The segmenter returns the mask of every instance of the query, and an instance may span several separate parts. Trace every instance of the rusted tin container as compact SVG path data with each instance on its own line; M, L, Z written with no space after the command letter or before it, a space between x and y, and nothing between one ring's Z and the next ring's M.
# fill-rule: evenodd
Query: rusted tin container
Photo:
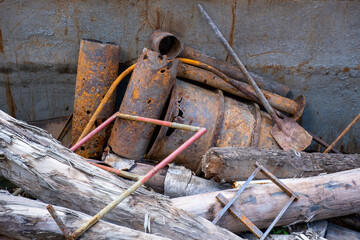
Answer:
M162 56L158 53L145 48L141 54L132 75L123 100L120 109L121 113L159 119L163 111L166 102L170 94L171 89L175 82L176 70L179 61L175 59L170 60L164 56ZM142 159L148 147L154 132L156 126L154 125L138 122L134 122L121 119L117 119L113 127L109 141L109 145L113 151L120 156L136 160Z
M265 112L256 109L255 104L249 104L237 101L231 98L224 97L221 91L213 92L186 82L177 80L170 99L169 107L164 120L204 127L208 130L204 136L179 155L175 160L177 164L182 165L196 172L198 171L202 156L210 147L243 146L256 146L264 148L279 148L276 142L270 134L270 130L272 126L272 122ZM184 131L162 127L147 157L153 160L160 160L168 155L189 138L191 137L191 133ZM258 136L256 141L253 139Z
M94 40L82 39L80 45L77 74L73 117L72 126L72 144L75 144L75 142L81 134L86 125L114 80L116 79L118 72L120 53L120 46L112 43L104 43ZM87 158L97 158L101 156L102 150L110 134L110 128L105 128L80 148L76 152L80 155ZM113 114L115 105L115 94L106 105L102 112L96 120L94 128L100 124Z

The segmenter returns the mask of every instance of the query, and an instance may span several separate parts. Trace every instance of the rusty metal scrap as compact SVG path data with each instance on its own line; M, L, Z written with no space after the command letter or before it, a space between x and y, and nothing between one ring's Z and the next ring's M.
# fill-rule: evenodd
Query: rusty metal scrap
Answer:
M236 63L238 67L244 75L246 79L256 93L257 96L266 110L268 112L275 124L271 131L272 136L276 139L277 143L286 151L292 149L299 151L306 149L310 145L312 138L310 134L306 132L303 128L292 119L286 117L280 118L277 115L274 110L265 97L259 87L238 57L230 45L212 20L199 3L198 6L203 17L210 26L216 35L227 51Z
M221 91L216 92L210 91L192 84L177 80L176 85L173 90L165 120L179 123L201 125L209 129L206 135L177 157L175 161L177 164L182 165L194 171L197 171L203 154L211 147L242 146L251 146L253 138L257 135L259 136L258 147L265 148L280 148L270 134L270 130L272 126L272 121L268 118L267 114L262 112L261 117L261 121L256 119L256 110L253 104L246 104L224 96ZM156 160L161 159L170 153L180 145L180 143L187 139L189 134L162 127L152 147L147 155L148 158ZM261 130L255 133L256 128ZM256 124L261 125L258 128Z
M119 63L120 51L120 46L110 43L103 43L99 41L82 39L80 45L80 50L79 54L74 106L74 110L72 124L72 142L75 143L98 106L112 83L117 76ZM110 127L102 131L94 138L81 147L77 152L80 155L87 158L96 158L100 157L104 146L110 133ZM104 110L96 119L95 124L99 125L114 112L115 100L115 96L113 96L107 103Z
M148 41L151 49L161 54L161 55L165 55L170 59L176 57L182 53L183 49L183 44L177 36L168 32L164 32L159 30L157 30L151 34Z
M172 87L175 81L176 71L178 60L174 59L170 60L155 52L148 49L144 49L139 58L132 75L123 100L120 109L121 113L136 115L140 115L146 117L159 119L162 113L169 95ZM117 119L113 127L110 138L108 142L113 151L120 156L132 159L138 160L142 159L149 145L155 129L155 126L137 122L130 122L119 119Z
M195 81L214 87L243 98L251 100L248 96L234 87L227 83L223 81L220 77L213 73L206 70L189 65L188 64L180 63L177 70L177 75L180 77ZM301 117L305 107L305 97L301 94L296 100L292 100L273 93L262 89L263 94L272 106L281 111L291 114L296 121ZM233 79L233 83L240 85L248 91L255 94L254 90L248 84L234 80Z

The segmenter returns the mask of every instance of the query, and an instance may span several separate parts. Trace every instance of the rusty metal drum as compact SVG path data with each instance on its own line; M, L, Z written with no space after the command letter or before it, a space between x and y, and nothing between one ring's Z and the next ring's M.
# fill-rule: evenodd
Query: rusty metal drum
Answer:
M174 59L170 60L165 56L163 56L158 53L145 48L141 54L132 75L120 108L121 113L151 118L159 119L164 110L165 104L170 94L172 88L175 82L178 60ZM131 159L138 160L143 158L152 138L156 126L140 122L134 122L122 119L117 119L113 127L109 141L109 145L114 153L118 154L119 156Z
M120 53L120 46L112 43L104 43L95 40L83 39L80 44L75 94L74 109L72 125L72 144L75 144L88 122L113 82L116 78L118 73ZM104 129L78 149L76 153L87 158L99 158L110 134L110 127ZM108 102L99 116L96 120L94 128L99 125L105 120L113 114L115 106L115 94Z
M203 154L212 147L243 146L253 146L265 148L279 148L276 142L270 134L270 130L272 126L272 121L266 114L255 107L254 104L247 104L228 97L224 97L221 91L214 92L180 80L177 80L172 93L168 109L165 118L166 121L170 121L204 127L208 130L200 139L190 146L175 159L175 163L185 166L193 171L198 172ZM146 157L153 160L162 160L193 135L193 133L177 129L162 127L154 143Z

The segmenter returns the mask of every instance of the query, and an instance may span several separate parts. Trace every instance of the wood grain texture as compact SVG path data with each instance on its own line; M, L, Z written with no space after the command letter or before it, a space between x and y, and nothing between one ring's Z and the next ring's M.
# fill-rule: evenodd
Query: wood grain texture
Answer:
M0 174L33 196L45 202L83 212L90 215L94 215L130 186L132 182L117 177L86 162L83 158L64 147L44 131L17 120L0 111ZM145 214L150 216L152 233L160 236L169 237L173 239L242 239L226 230L221 228L202 218L172 206L168 198L144 189L140 188L103 218L106 221L138 230L143 230Z
M3 193L0 193L0 207L1 211L0 216L0 233L14 239L25 240L29 239L46 240L64 239L64 236L54 220L46 209L47 204L37 201L21 197L17 197ZM165 240L170 238L165 238L109 223L104 221L101 221L93 227L89 229L83 237L87 239L108 240L128 240L137 239L142 240L153 239L151 240L160 239ZM71 232L75 231L77 226L80 226L91 218L89 215L66 208L53 206L66 226L70 226L69 229Z
M201 166L206 178L221 181L232 182L242 180L246 180L254 170L254 163L258 162L279 178L286 178L315 176L321 173L331 173L358 168L360 167L360 154L335 154L309 153L301 152L299 157L292 151L286 151L274 149L264 149L245 147L225 147L223 148L212 148L203 157ZM265 179L265 175L258 174L256 179Z
M299 195L301 199L291 204L276 226L286 225L297 222L325 219L360 212L360 169L355 169L346 171L313 177L298 179L287 183L287 186ZM255 184L247 187L234 204L246 216L260 229L267 228L289 199L290 198L274 184ZM223 207L215 198L219 192L209 193L171 199L175 206L203 217L212 221ZM234 232L240 232L248 230L230 213L226 213L219 221L218 224ZM237 190L226 190L220 192L229 200L234 196Z

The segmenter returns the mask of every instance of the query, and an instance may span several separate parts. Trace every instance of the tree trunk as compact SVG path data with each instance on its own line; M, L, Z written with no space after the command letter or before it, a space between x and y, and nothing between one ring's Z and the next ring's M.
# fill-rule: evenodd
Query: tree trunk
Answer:
M223 185L215 182L211 180L204 179L193 175L191 170L187 169L183 166L179 166L172 164L168 167L163 169L153 178L148 181L146 185L152 188L157 192L163 193L168 196L173 197L179 197L211 192L223 190L231 188L231 185ZM105 162L111 165L115 168L120 169L128 169L132 173L143 175L152 169L153 163L145 161L137 161L126 159L120 157L115 154L109 153L106 157Z
M42 130L19 121L0 111L0 174L36 198L48 203L69 208L92 215L97 213L130 186L132 182L119 178L86 162L85 159L66 148ZM202 238L223 239L230 238L237 239L237 236L203 219L173 207L169 199L140 187L136 192L121 203L103 218L106 221L138 230L143 230L145 215L150 216L152 233L174 239L197 239Z
M299 200L292 203L288 209L278 222L277 226L286 225L299 221L312 220L318 220L360 212L360 169L355 169L336 173L294 180L286 184L286 185L300 196ZM255 184L247 187L234 204L247 217L260 229L267 228L289 199L285 193L274 184L267 184L259 185ZM215 198L219 192L210 193L171 199L174 205L187 211L198 215L210 220L213 220L223 207ZM227 213L218 221L219 225L228 229L234 232L239 232L248 230L232 214ZM237 190L230 190L220 191L229 201L234 196Z
M52 239L64 239L64 236L60 229L49 213L46 208L47 204L21 197L17 197L4 193L0 193L0 206L2 214L0 214L0 233L9 237L22 240L29 239L45 240ZM135 230L110 223L103 221L101 221L86 232L86 239L109 240L121 240L140 239L144 240L151 239L169 239ZM69 230L72 232L76 230L76 228L82 225L92 217L89 215L66 208L53 206L66 226L69 226Z
M360 154L333 154L311 153L301 152L299 157L292 151L287 151L272 149L261 149L245 147L225 147L223 148L212 148L205 154L202 160L202 169L206 178L221 181L232 182L242 180L246 180L254 170L254 163L258 162L279 178L288 178L308 176L314 176L324 172L331 173L358 168L360 167ZM259 173L257 179L263 179L266 177Z

